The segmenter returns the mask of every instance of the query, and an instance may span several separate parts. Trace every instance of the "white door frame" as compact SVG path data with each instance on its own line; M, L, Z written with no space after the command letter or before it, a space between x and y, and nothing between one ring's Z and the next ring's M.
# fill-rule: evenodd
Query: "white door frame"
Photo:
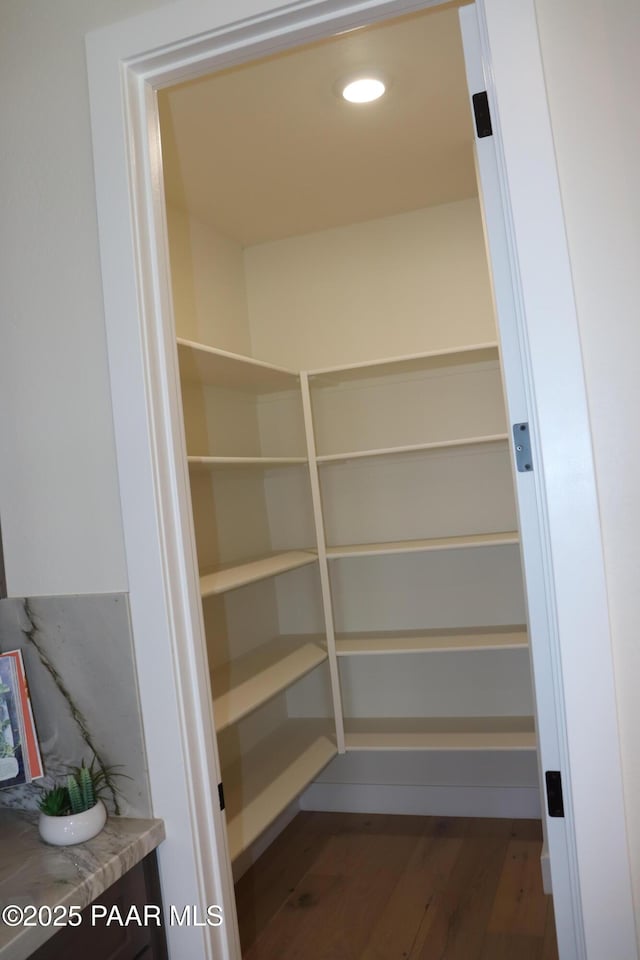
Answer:
M534 471L515 473L527 594L539 746L543 769L562 773L565 819L545 817L556 913L556 924L561 958L636 956L625 826L602 545L581 354L552 137L537 44L518 43L525 23L532 38L537 30L532 3L486 0L484 6L462 8L461 19L468 83L471 92L488 90L494 136L476 140L476 157L503 366L503 375L510 423L530 423ZM603 777L614 776L617 786L615 815L601 786L599 762L611 762ZM594 913L596 900L603 895L602 877L612 868L617 893ZM614 760L599 753L608 740ZM593 692L592 684L600 669L604 670ZM619 916L616 895L623 897Z
M167 928L172 957L240 959L223 819L217 804L218 764L202 627L178 391L156 97L156 89L229 65L368 23L437 4L434 0L301 0L278 7L279 0L179 1L88 35L87 51L107 340L133 633L154 812L166 820L168 838L159 853L165 904L221 904L227 921L222 927ZM546 704L545 753L563 774L566 818L547 822L562 958L636 958L603 552L580 345L534 10L534 0L477 0L479 64L492 109L495 157L490 170L485 140L478 143L482 182L491 180L503 207L502 234L487 223L492 259L501 242L511 270L494 284L497 304L509 298L515 323L501 333L511 412L534 426L534 473L518 483L530 612L540 629L535 638L536 685ZM520 393L508 387L515 368L522 379Z

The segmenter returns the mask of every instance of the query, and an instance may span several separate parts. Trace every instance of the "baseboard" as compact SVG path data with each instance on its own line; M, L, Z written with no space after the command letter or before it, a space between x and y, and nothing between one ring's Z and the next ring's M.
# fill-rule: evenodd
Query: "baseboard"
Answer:
M447 786L349 783L316 783L310 785L299 799L300 809L337 812L405 814L418 815L505 818L541 818L539 791L536 787Z

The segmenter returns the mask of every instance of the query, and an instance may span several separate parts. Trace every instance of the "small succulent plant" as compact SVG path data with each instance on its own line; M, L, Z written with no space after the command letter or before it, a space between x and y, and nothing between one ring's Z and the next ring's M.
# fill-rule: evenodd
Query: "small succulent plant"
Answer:
M117 770L120 765L110 765L98 764L95 755L87 767L84 762L79 766L69 768L69 772L80 783L83 776L87 776L81 771L86 770L91 781L96 799L106 800L110 799L115 803L120 792L112 780L117 777L128 779L131 778ZM116 813L120 812L116 809Z
M57 784L45 791L39 801L38 805L41 812L50 816L57 817L80 813L93 808L106 789L112 790L111 777L123 775L114 773L114 767L103 768L97 765L94 757L88 766L82 761L81 765L70 769L63 783Z

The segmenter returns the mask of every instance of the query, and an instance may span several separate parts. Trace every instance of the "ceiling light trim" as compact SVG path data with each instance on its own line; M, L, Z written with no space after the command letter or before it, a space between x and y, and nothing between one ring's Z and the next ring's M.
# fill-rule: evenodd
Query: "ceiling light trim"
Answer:
M366 73L351 79L341 84L341 97L348 103L359 105L376 102L385 95L387 89L387 85L383 79L378 75Z

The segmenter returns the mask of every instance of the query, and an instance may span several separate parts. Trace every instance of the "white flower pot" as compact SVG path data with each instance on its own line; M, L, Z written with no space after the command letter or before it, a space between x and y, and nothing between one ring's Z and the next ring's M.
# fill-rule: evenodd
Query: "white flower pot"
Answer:
M102 801L98 800L94 807L82 813L56 817L41 813L38 825L41 838L47 843L55 845L69 845L81 843L97 835L104 827L107 817L106 809Z

